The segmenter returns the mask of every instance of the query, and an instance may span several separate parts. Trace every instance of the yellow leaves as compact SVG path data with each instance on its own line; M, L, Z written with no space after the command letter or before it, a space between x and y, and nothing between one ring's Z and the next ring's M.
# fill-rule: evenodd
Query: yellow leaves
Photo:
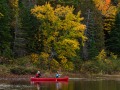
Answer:
M0 14L0 18L4 16L1 12Z
M76 15L72 12L74 12L74 8L73 7L57 5L57 7L56 8L50 7L52 6L48 3L44 4L46 5L39 6L35 6L32 10L31 8L31 13L41 22L40 27L41 32L38 32L43 34L41 35L43 36L39 36L40 35L39 33L37 37L38 41L40 40L38 39L42 37L43 41L42 43L43 49L45 52L50 54L52 52L51 49L52 48L54 48L55 52L56 54L57 52L58 57L71 57L76 56L76 50L79 49L79 43L77 39L78 38L82 38L83 41L85 39L84 32L84 31L86 27L85 25L81 24L81 20L84 20L80 16L81 13L79 11ZM72 64L70 63L68 64L72 66ZM39 43L41 44L40 41ZM52 46L53 45L55 46Z
M42 52L40 55L40 57L45 58L43 59L48 59L49 55L48 53Z
M59 58L64 58L62 57L66 56L69 57L67 56L71 57L76 56L76 50L79 49L79 42L76 40L74 40L70 39L72 40L68 39L64 39L63 41L59 42L57 42L57 47L59 48L55 48L57 49L57 51ZM60 47L58 47L58 46L59 46Z
M103 15L108 16L106 17L111 17L116 15L117 11L117 10L116 6L111 6L113 5L109 6L109 7L104 13L103 11Z
M62 41L63 45L67 46L71 45L71 48L75 49L79 49L79 42L76 40L65 39L64 41L63 39L63 43Z
M38 18L36 19L43 20L48 19L49 21L53 21L54 22L57 18L54 14L54 10L53 9L49 3L45 3L47 4L40 6L36 6L32 9L31 10L31 14L32 14Z
M62 66L63 70L68 71L72 71L74 68L74 64L66 59L67 58L63 57L61 59L61 68Z
M53 36L58 36L59 34L59 32L55 32L54 31Z
M35 64L40 62L40 60L46 62L47 63L49 55L49 54L43 52L40 54L32 53L31 56L31 62L33 62Z
M31 14L32 14L38 18L36 19L44 19L45 18L43 14L40 13L44 13L44 9L43 9L41 5L41 7L39 6L35 6L34 9L31 9Z
M56 71L58 70L60 65L59 64L55 59L52 59L50 62L50 66L51 70Z
M41 52L39 56L39 62L41 62L41 66L43 66L40 68L47 68L48 63L49 59L48 61L49 55L49 54L45 52Z
M116 60L117 59L117 55L115 55L115 54L111 52L110 55L112 58Z
M83 20L85 18L81 17L80 19L81 12L79 11L76 16L76 21L79 22Z
M75 15L71 13L72 14L66 14L65 19L69 21L75 20L76 19Z
M73 23L74 27L73 29L76 31L79 31L84 32L84 31L86 27L85 25L78 23Z
M9 0L9 2L12 8L17 9L18 7L18 0Z
M52 36L50 36L47 41L47 42L51 43L49 42L54 41L55 38Z
M33 63L37 63L39 59L39 55L34 53L32 53L31 56L31 60Z
M59 5L58 4L55 10L55 15L59 17L64 17L69 14L73 14L72 13L74 9L73 7L66 6L66 7Z
M106 56L107 58L106 53L104 49L102 50L101 51L97 57L98 61L99 59L100 61L105 60Z

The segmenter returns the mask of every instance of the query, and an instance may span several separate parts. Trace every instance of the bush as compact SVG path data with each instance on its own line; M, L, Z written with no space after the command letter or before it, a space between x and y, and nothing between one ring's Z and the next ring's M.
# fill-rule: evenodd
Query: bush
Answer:
M8 58L6 58L2 56L0 56L0 64L9 64L11 60Z
M20 66L14 66L16 67L12 67L10 70L11 73L14 74L22 75L29 74L34 74L38 71L37 70L36 68L27 68Z
M89 61L85 62L84 64L82 64L81 68L81 72L88 73L86 72L93 73L99 73L100 70L98 66L97 67L97 62L93 61Z
M57 71L58 70L60 66L58 62L54 59L50 61L50 69L53 71Z
M64 57L63 59L62 57L61 64L61 68L65 71L73 71L74 69L74 64L73 63L69 61Z
M9 68L8 65L3 64L5 65L0 65L0 74L4 74L3 75L9 72Z

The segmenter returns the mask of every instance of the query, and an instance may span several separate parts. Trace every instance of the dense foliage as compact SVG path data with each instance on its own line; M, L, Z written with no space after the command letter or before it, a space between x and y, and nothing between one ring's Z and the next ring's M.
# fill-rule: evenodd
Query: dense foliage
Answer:
M20 59L13 60L16 58L20 58L25 56L29 56L29 60L26 59L26 62L31 65L44 70L51 69L55 72L57 69L61 69L64 71L84 71L84 70L88 71L92 71L96 73L100 72L108 73L114 71L119 71L119 62L117 61L120 55L120 16L120 0L0 0L0 64L8 62L11 64L14 63ZM24 69L20 67L13 67L10 72L17 72L14 70L20 69Z

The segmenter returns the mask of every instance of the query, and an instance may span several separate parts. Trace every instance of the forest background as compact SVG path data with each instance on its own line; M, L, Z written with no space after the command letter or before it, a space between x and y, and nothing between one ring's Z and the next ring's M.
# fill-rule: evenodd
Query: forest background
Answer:
M82 73L93 74L119 74L120 70L120 0L0 0L0 74L6 73L21 74L35 74L37 70L41 70L43 72L55 72L58 70L64 72Z

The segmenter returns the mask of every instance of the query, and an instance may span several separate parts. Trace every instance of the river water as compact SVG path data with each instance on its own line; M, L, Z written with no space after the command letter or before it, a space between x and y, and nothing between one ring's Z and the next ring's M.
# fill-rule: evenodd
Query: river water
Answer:
M101 78L89 79L91 78L87 79L89 78L69 78L69 81L67 82L42 82L36 83L32 82L31 83L29 79L21 78L0 78L0 90L120 90L120 78L113 79Z

